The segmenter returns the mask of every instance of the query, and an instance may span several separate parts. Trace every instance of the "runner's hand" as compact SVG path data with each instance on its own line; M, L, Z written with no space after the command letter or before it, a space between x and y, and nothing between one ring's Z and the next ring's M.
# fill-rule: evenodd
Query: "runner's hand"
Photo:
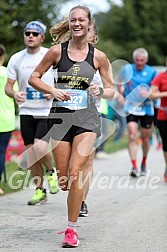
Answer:
M43 95L46 99L47 100L51 100L55 97L51 94L43 94Z
M52 88L52 94L55 99L59 101L66 101L71 99L71 98L68 92L64 90L60 89Z
M16 102L17 103L21 102L25 102L26 94L28 93L21 91L16 92L14 94L14 98Z
M141 89L140 91L140 95L141 97L147 99L145 98L149 98L150 94L150 90Z
M91 85L90 83L90 87L88 89L92 95L92 96L97 97L99 97L100 93L99 86L96 84L92 83Z

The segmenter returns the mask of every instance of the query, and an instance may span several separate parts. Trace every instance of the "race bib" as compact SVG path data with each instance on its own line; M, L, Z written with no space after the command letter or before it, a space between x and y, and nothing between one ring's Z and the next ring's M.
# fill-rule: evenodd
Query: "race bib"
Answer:
M138 115L145 115L145 110L144 112L142 104L140 105L131 103L127 101L126 100L124 107L124 111L129 114Z
M70 95L71 99L67 101L65 101L57 102L57 106L62 107L64 107L68 108L72 110L76 110L83 109L88 107L88 96L87 91L83 90L70 89L66 89L66 90Z
M43 95L43 93L36 90L36 89L29 87L26 88L27 95L27 99L32 100L44 100L45 98Z

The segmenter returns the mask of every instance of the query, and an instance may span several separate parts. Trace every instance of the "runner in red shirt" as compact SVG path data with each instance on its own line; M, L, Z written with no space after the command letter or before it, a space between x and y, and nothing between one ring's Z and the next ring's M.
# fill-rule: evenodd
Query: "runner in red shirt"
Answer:
M167 182L167 71L166 71L157 75L153 80L151 84L152 84L151 91L151 98L153 99L160 98L161 100L160 106L158 110L158 114L157 116L158 122L158 126L162 140L163 146L164 157L166 165L164 176L164 181ZM166 65L167 63L167 57L166 59Z

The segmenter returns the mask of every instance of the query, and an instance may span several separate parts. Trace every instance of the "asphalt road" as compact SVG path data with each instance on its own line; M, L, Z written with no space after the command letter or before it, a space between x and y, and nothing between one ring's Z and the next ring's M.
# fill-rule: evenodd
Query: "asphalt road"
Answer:
M148 174L146 178L142 177L135 179L129 178L130 162L127 149L110 155L110 160L95 160L94 165L95 169L94 178L87 200L89 211L89 217L85 218L79 218L77 230L79 234L80 241L80 245L76 250L80 252L101 252L105 251L120 252L167 252L167 246L166 240L167 236L167 185L163 181L164 163L162 151L157 151L153 145L147 161L148 170ZM73 250L75 249L62 249L61 244L64 235L58 235L58 232L64 230L66 226L67 211L66 206L66 192L60 192L56 195L52 195L48 194L48 202L40 206L28 206L27 201L33 193L32 189L27 188L19 192L0 197L0 252L45 252ZM138 152L138 160L141 160L141 151Z

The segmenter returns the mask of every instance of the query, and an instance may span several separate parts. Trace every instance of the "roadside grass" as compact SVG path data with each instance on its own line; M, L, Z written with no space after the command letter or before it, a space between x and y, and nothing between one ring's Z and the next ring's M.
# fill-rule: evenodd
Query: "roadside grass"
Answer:
M19 168L16 163L12 162L7 162L6 165L6 169L7 183L5 183L4 178L4 174L2 174L2 179L0 184L0 188L6 193L10 193L15 192L21 189L22 189L27 172L28 171L24 171ZM12 188L8 185L12 183ZM17 188L18 187L20 188Z
M121 139L117 142L114 142L113 140L113 136L110 136L107 140L105 145L104 150L106 153L113 153L117 151L122 150L128 147L128 139L127 135L123 135Z

